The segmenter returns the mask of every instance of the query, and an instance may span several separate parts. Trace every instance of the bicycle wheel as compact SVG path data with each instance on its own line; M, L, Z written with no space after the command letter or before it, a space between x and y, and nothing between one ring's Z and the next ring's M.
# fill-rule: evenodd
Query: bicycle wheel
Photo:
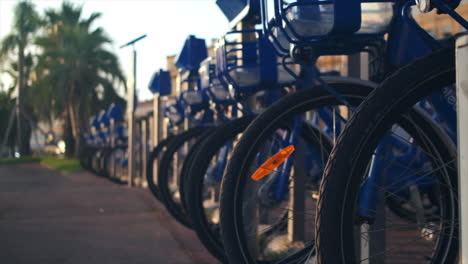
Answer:
M191 156L190 162L184 162L184 168L182 171L182 176L181 187L184 191L185 208L191 220L192 227L197 234L200 240L209 251L214 256L222 262L226 261L219 233L219 198L220 180L224 171L224 167L222 163L226 161L226 157L222 159L221 163L218 162L219 153L222 148L229 152L232 146L225 146L241 134L254 118L253 116L247 116L234 120L230 121L215 128L208 137L200 139L194 146L187 157ZM227 152L223 154L227 157Z
M100 162L101 158L102 148L95 148L93 152L91 153L90 160L91 168L91 172L99 176L98 171L99 173L100 167Z
M191 169L192 163L194 159L197 154L200 147L205 140L210 137L210 135L217 129L215 128L206 131L201 135L198 138L194 144L190 148L184 160L180 174L179 188L181 191L181 202L184 212L188 213L188 207L191 202L191 198L188 194L188 190L190 187L190 183L188 183L192 173Z
M169 136L169 137L161 141L153 150L148 157L146 174L146 178L148 185L149 188L151 192L157 200L160 200L160 196L158 187L156 182L155 181L154 172L154 168L155 164L159 161L167 146L171 141L174 137L175 136Z
M114 148L108 147L104 147L101 152L100 157L99 164L98 175L108 178L108 174L107 171L109 159L109 154L112 150Z
M158 187L161 200L164 204L169 212L174 218L185 226L190 227L190 221L183 209L181 198L183 196L179 187L180 181L180 173L182 166L190 145L194 144L198 137L204 134L211 127L194 127L174 137L168 145L166 150L163 155L158 170Z
M455 59L454 48L440 50L401 69L385 80L362 104L347 124L346 128L335 147L327 164L322 184L320 189L319 210L317 221L317 246L319 263L359 263L363 261L378 263L453 263L457 260L458 250L458 204L456 152L453 142L438 124L416 106L418 102L429 101L433 98L440 98L455 81ZM405 214L395 213L394 207L397 200L406 203ZM375 192L375 200L371 203L366 194L369 190ZM394 151L400 148L399 144L407 150ZM365 241L365 251L360 245ZM390 202L388 197L393 197Z
M101 177L106 177L106 174L104 170L105 165L106 161L106 154L109 150L110 148L106 146L106 147L101 148L97 154L96 161L96 175L100 176Z
M276 172L257 183L249 178L262 163L257 161L259 153L263 155L264 149L278 132L282 135L285 124L291 124L296 117L313 115L325 108L336 107L340 105L334 96L326 92L324 88L319 86L302 90L281 99L256 118L247 129L235 148L222 181L221 196L221 229L222 239L228 260L233 263L296 263L305 262L313 257L315 211L318 186L323 168L332 144L330 140L317 131L310 131L302 136L312 136L314 144L307 144L293 159L293 168L283 184L288 189L278 189L280 180L276 179L280 173ZM349 78L331 77L326 79L327 83L343 96L350 104L358 105L369 93L376 84ZM302 169L298 160L302 158ZM318 126L324 126L319 121Z
M89 148L86 154L85 161L86 167L88 171L94 173L93 168L93 160L94 154L97 150L98 148L94 146L93 146Z
M90 169L89 158L90 154L94 148L93 146L87 145L83 150L81 153L80 158L80 163L81 167L89 171Z
M114 182L122 184L122 182L118 177L118 170L121 162L124 158L127 150L127 146L114 146L116 147L108 148L108 149L104 154L104 167L103 171L105 177Z

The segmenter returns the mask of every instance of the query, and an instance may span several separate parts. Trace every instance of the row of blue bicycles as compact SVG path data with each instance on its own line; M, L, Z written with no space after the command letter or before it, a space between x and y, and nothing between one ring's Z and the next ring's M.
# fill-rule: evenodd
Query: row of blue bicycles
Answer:
M455 38L435 39L413 19L414 12L448 14L463 28L468 29L468 22L454 11L461 1L453 0L278 0L241 1L244 8L235 8L234 2L218 0L218 4L229 19L243 25L241 30L231 31L217 41L214 53L209 56L203 40L190 35L177 59L181 92L173 102L164 106L164 117L168 120L167 135L148 155L146 181L154 196L163 203L176 220L195 231L210 253L224 263L453 263L459 262L459 211L457 175L457 142L455 78ZM83 155L83 166L117 180L125 179L126 143L118 107L113 106L94 121L95 133ZM316 62L322 56L354 55L367 53L367 78L347 77L321 71ZM155 78L160 93L167 88L168 72L161 71ZM97 129L115 122L109 135L101 135ZM114 138L112 147L108 146L106 137Z

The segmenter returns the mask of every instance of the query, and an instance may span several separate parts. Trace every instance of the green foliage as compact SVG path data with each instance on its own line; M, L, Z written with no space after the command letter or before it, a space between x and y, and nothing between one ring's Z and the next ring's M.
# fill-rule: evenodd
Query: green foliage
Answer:
M0 165L10 165L26 163L39 162L41 161L41 158L37 157L25 156L24 157L16 158L1 158L0 161Z
M82 170L79 161L76 159L69 159L55 156L43 157L24 156L19 158L0 158L0 165L11 165L27 163L38 162L42 165L46 167L66 172L74 172Z
M6 72L10 74L13 78L15 83L14 87L18 86L18 101L20 114L22 117L28 107L24 104L24 95L29 77L30 70L33 64L31 54L26 54L28 48L33 42L33 38L36 32L42 23L39 14L35 11L35 6L31 1L23 0L18 2L14 9L13 26L10 33L0 43L0 63L9 65L11 67L6 69ZM20 131L16 131L21 137L21 146L18 146L18 150L24 154L30 154L30 148L29 143L31 132L31 127L26 123L25 119L21 119L19 125L21 125ZM8 122L8 118L1 119L0 126L6 127L4 122Z
M10 90L4 91L0 90L0 144L2 144L3 139L5 135L8 125L9 119L15 104L15 100L12 96L13 89L8 89ZM10 132L9 137L6 145L12 147L15 141L16 128L17 127L13 126Z
M102 28L93 26L100 17L101 13L94 13L87 17L82 17L82 6L77 6L69 2L63 2L60 8L46 10L43 18L36 11L33 3L29 0L21 0L14 9L15 14L11 33L0 42L0 60L3 66L3 73L9 74L14 82L14 87L21 86L25 99L25 105L22 107L34 121L44 121L51 124L53 120L60 119L64 120L65 133L67 146L74 145L82 131L87 129L89 117L115 102L124 106L126 101L117 94L116 87L125 86L125 80L117 57L108 48L112 42ZM0 127L6 127L3 122L9 119L4 117L2 110L8 112L6 104L2 102L0 109ZM37 49L29 49L30 45L35 45ZM0 95L0 100L6 96ZM35 32L40 32L39 37ZM23 76L22 80L17 76Z
M13 27L9 35L8 35L1 41L0 50L0 61L6 57L7 55L16 53L20 50L25 50L29 44L33 42L32 37L33 39L34 34L43 23L35 9L35 6L32 2L25 0L19 2L15 7L14 12L14 16Z
M89 117L116 101L120 103L124 102L122 98L118 96L115 87L119 85L125 85L125 80L117 58L114 54L105 49L112 42L100 27L92 29L93 22L97 20L102 14L96 13L91 14L89 18L81 19L82 7L75 6L70 3L64 2L60 10L46 10L46 34L35 41L42 49L42 53L39 58L39 69L48 72L42 75L42 80L49 84L57 98L51 98L54 104L59 110L63 110L70 102L66 98L73 98L77 100L77 106L80 114L86 122Z
M82 170L82 169L78 160L76 159L70 159L58 157L46 157L41 159L40 164L46 167L56 169L61 171L70 172L74 172Z
M42 49L39 57L36 75L38 79L33 88L50 95L47 99L47 107L40 110L44 112L49 111L57 114L66 113L65 121L70 123L65 127L72 130L70 134L74 136L76 141L78 136L87 128L89 117L114 102L123 104L124 100L118 95L115 87L126 84L117 57L105 48L111 44L111 40L107 37L102 28L93 28L93 23L101 16L97 12L86 18L82 18L82 7L64 2L59 10L47 10L45 20L45 34L37 39L36 44ZM68 141L67 146L74 144L72 141ZM79 148L75 147L75 151Z

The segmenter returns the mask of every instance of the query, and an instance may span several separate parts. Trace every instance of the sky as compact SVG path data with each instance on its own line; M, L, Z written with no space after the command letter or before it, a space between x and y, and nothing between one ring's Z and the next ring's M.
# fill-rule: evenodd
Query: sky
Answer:
M118 48L131 40L147 33L147 37L136 44L137 54L137 89L140 101L152 98L151 94L147 88L152 74L160 68L166 68L166 56L179 53L187 36L192 35L206 39L208 45L213 38L218 38L229 30L228 21L213 0L70 0L68 1L83 6L83 16L87 17L94 12L102 12L102 17L95 22L95 26L102 27L113 41L111 48L119 58L122 67L127 77L131 72L131 57L132 49L128 47L123 49ZM0 0L0 40L9 33L11 27L14 6L18 0ZM46 9L60 7L62 0L32 0L41 14Z

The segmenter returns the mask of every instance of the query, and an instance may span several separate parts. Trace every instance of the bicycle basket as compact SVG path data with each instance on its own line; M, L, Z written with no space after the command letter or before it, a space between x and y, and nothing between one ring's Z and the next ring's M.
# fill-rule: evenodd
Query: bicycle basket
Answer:
M183 121L184 117L184 112L181 106L177 102L167 106L164 111L164 116L168 118L172 126L177 125L181 123Z
M298 45L312 45L321 40L333 38L340 39L359 37L364 36L368 38L374 35L374 37L380 37L387 29L393 16L393 0L261 0L262 16L263 29L273 41L277 49L281 54L285 55L289 53L289 44L292 43Z
M98 121L99 123L101 128L105 128L109 127L110 123L110 121L107 115L107 114L106 110L101 110L100 114L99 114L97 122Z
M109 108L107 112L107 116L110 120L114 120L116 122L122 122L124 121L124 117L122 108L119 104L113 103Z
M221 10L229 21L229 25L232 29L240 22L257 23L260 19L260 5L259 0L216 0L216 3Z
M187 112L191 112L193 113L209 108L209 99L205 92L202 90L188 90L186 91L182 91L179 98L180 104L182 108L183 109Z
M172 88L170 72L160 69L158 72L154 73L149 85L149 89L153 94L158 93L162 96L170 95L172 92Z
M227 33L224 37L219 40L216 55L216 73L221 82L225 82L236 97L246 95L250 95L262 90L270 89L284 83L294 81L294 78L288 74L284 74L284 67L278 67L278 58L273 47L266 37L258 30L246 30L244 31L234 31Z
M175 64L177 68L184 70L198 70L201 61L203 61L207 56L207 51L206 44L204 39L197 38L191 34L186 40L183 47L181 51L175 60Z
M233 103L233 99L232 99L226 86L218 79L216 75L216 71L215 58L209 57L203 61L200 65L199 73L200 79L201 89L205 91L212 101L213 100L216 104L229 104Z

